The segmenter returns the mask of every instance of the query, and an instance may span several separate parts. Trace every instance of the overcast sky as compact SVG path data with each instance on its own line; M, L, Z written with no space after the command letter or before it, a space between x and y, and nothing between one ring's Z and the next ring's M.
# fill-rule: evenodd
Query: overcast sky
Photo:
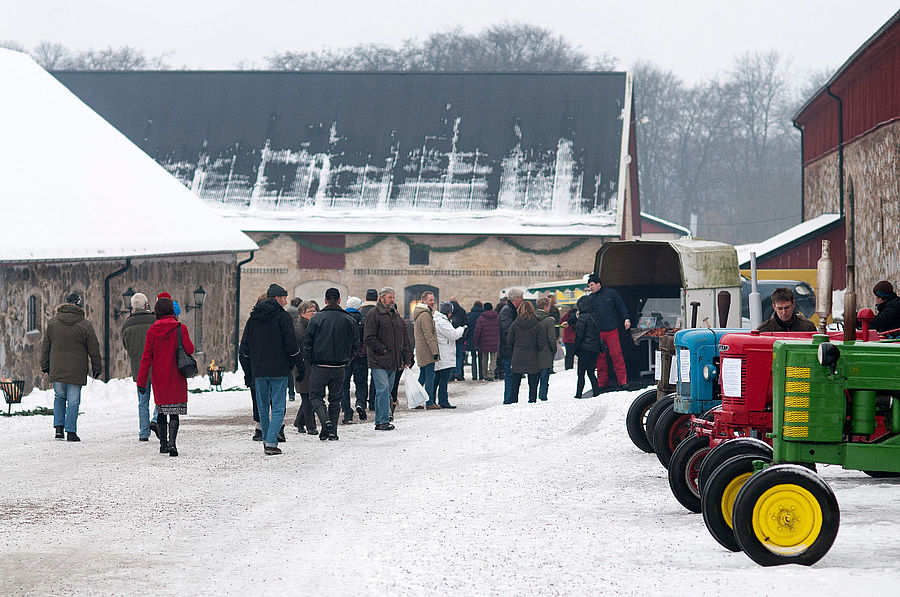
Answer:
M500 20L518 20L546 27L566 37L588 54L611 53L624 69L643 58L671 70L691 83L727 70L734 55L748 51L777 50L793 59L792 65L798 72L837 68L898 9L898 0L757 0L753 2L682 0L640 0L609 2L598 0L469 0L436 2L429 0L345 0L336 2L283 0L160 0L137 2L126 0L0 0L0 40L15 40L30 49L42 40L58 42L76 50L127 45L139 48L152 57L171 51L165 62L176 68L231 69L245 61L246 66L265 67L265 57L280 51L346 47L367 41L395 45L405 38L419 38L460 25L473 34Z

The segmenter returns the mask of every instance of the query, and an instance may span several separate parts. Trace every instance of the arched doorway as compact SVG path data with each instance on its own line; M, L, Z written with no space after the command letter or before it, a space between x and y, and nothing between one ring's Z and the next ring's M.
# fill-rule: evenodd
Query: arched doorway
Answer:
M411 318L413 309L420 301L421 294L426 291L434 292L436 303L439 303L439 289L435 286L424 284L410 285L405 288L404 296L405 304L402 311L407 319Z

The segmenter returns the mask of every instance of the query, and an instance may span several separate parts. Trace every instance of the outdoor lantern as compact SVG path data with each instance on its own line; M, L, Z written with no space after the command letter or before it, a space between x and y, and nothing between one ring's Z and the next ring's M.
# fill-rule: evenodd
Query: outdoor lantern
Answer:
M221 387L223 379L223 370L215 364L215 360L213 360L207 370L208 372L210 384L211 386L215 387L216 390L221 391L222 389Z
M128 288L122 295L125 308L124 310L114 309L114 319L117 320L120 315L131 314L132 310L131 303L131 298L136 294L132 287L128 287Z
M202 285L193 292L194 302L194 308L201 308L205 300L207 293L202 287Z

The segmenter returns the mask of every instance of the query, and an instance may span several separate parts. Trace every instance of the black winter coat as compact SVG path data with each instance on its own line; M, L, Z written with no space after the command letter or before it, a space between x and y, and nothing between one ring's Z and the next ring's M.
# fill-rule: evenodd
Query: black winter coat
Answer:
M617 291L604 285L600 290L589 295L592 303L592 312L601 331L610 331L618 329L629 316L623 300Z
M469 351L476 351L476 346L474 338L478 320L484 311L483 307L473 306L471 310L469 311L467 316L468 324L467 330L465 336L466 342L465 349Z
M878 313L871 323L871 327L880 332L896 329L900 328L900 299L895 295L876 306Z
M289 376L293 367L303 368L303 361L291 317L274 298L268 298L254 307L245 327L240 344L239 355L246 358L242 361L249 364L250 371L245 370L245 374L252 378Z
M605 351L604 344L602 341L600 334L601 329L598 325L593 312L593 300L588 297L583 297L578 300L577 307L579 312L576 325L576 333L574 347L575 354L581 358L581 355L589 355L598 354Z
M306 329L303 345L303 351L304 359L312 365L341 366L346 365L354 355L359 345L357 322L353 317L338 305L329 304L311 318Z
M509 357L512 353L512 348L508 341L508 333L512 324L515 320L517 316L517 310L511 303L507 303L500 311L499 315L500 323L500 342L499 353L501 357Z

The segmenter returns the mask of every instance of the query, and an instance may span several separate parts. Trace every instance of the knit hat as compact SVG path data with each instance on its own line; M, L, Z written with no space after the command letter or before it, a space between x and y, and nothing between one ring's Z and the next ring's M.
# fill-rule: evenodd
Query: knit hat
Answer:
M337 301L340 297L340 292L337 288L331 287L326 290L324 297L326 301Z
M162 292L157 295L157 300L158 300L162 298L166 298L170 300L172 300L172 299L171 295L167 292Z
M284 296L284 297L288 296L287 291L282 287L274 283L269 286L265 295L269 298Z
M877 283L874 287L872 292L877 296L883 298L888 298L892 297L895 293L892 285L890 282L882 280Z
M352 296L347 299L346 308L351 309L358 309L362 303L362 302L358 297Z
M365 296L365 300L368 301L377 301L378 299L378 292L375 288L371 288L369 289L368 289Z
M491 302L485 302L483 305L484 310L485 312L490 311L492 311L494 307Z
M452 314L453 310L453 305L448 302L444 302L440 304L439 311L443 314L448 315Z
M72 292L66 296L65 301L66 303L81 307L83 303L82 298L77 292Z

